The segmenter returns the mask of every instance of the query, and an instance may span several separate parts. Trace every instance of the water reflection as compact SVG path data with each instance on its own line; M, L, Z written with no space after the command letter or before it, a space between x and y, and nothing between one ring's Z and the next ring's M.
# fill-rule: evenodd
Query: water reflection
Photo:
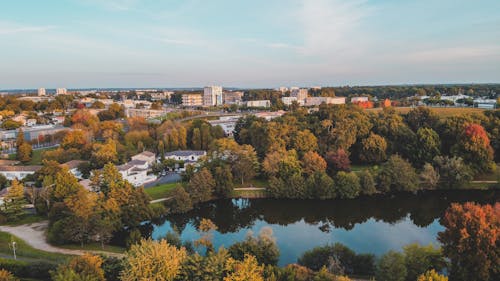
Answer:
M250 230L257 232L266 225L273 228L281 253L280 264L295 262L297 257L303 252L313 247L327 243L341 242L359 252L366 252L380 254L392 249L398 250L405 244L416 242L423 244L436 243L436 235L442 228L438 220L451 203L473 201L484 204L498 201L498 192L493 190L487 191L429 191L416 194L402 194L387 196L364 197L352 200L285 200L263 199L218 200L200 205L194 210L182 215L170 216L161 221L156 222L152 234L153 238L157 239L173 228L180 230L182 240L193 240L198 238L196 228L202 218L209 218L219 227L214 237L215 246L228 246L237 241L244 239L245 234Z

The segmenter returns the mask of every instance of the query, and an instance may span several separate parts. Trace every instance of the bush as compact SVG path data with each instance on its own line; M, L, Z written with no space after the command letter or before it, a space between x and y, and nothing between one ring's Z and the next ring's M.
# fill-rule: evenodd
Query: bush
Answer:
M405 264L405 258L403 254L394 251L390 251L383 255L380 259L377 266L376 278L377 280L392 281L404 281L407 275L407 270Z
M57 266L54 264L46 262L39 262L29 263L21 261L8 259L0 258L0 268L4 269L10 272L17 277L24 278L35 278L38 280L50 280L50 271L55 270Z

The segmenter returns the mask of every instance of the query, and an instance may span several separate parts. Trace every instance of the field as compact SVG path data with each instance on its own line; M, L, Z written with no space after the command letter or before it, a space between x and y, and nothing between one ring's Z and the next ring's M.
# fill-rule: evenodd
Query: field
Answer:
M51 148L45 148L41 149L33 150L32 154L32 158L30 162L29 162L24 165L41 165L42 163L42 152L49 150L54 150L55 148L53 147L49 147ZM10 154L9 157L9 159L14 160L16 159L16 154Z
M146 188L145 187L145 192L154 200L162 198L168 197L170 191L176 187L178 183L168 183L160 185L152 187Z
M450 107L427 107L437 114L438 116L443 117L448 117L460 114L467 113L481 113L485 111L485 109L473 108ZM404 114L408 113L411 109L414 109L411 107L394 107L395 110L400 113ZM375 108L371 109L367 109L368 112L377 112L382 110L382 108Z

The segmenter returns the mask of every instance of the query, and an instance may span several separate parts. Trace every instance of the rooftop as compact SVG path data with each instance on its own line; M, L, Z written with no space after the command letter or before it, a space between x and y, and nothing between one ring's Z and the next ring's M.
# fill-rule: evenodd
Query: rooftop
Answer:
M165 153L165 156L189 156L194 155L201 156L206 155L206 151L200 150L176 150L178 151L173 151Z

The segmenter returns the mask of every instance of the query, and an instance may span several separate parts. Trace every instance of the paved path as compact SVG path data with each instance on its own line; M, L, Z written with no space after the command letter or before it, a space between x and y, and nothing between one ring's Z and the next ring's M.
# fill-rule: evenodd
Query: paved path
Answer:
M168 197L164 198L161 198L153 200L150 201L150 205L151 204L157 203L165 201L172 199L172 197Z
M96 254L102 254L106 255L120 257L124 255L122 254L103 251L91 251L71 249L66 249L53 246L47 243L45 233L49 223L45 221L35 223L16 226L0 226L0 231L6 232L11 234L25 241L27 244L36 249L48 252L64 254L69 255L82 255L85 253L90 252Z
M247 187L245 188L234 188L235 191L261 191L266 190L266 188L252 187Z

